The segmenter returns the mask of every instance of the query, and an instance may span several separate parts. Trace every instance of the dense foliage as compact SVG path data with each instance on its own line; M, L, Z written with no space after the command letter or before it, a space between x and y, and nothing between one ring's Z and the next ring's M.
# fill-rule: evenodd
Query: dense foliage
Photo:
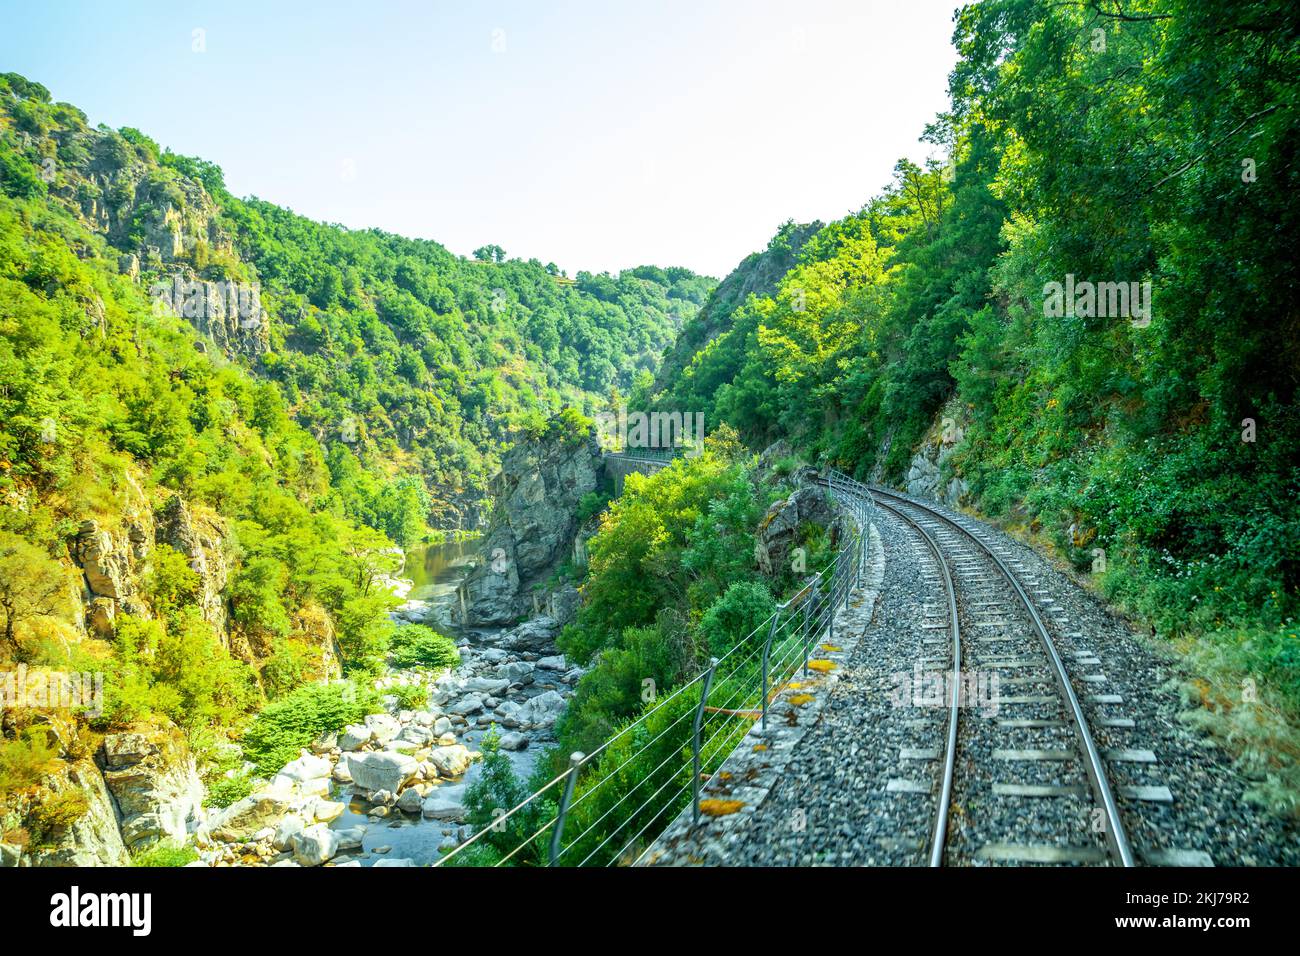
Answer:
M244 735L243 746L246 757L256 765L257 773L271 775L295 758L319 736L340 730L347 724L360 722L365 715L374 712L378 705L378 696L346 681L345 683L315 684L301 687L283 699L269 705L259 713Z

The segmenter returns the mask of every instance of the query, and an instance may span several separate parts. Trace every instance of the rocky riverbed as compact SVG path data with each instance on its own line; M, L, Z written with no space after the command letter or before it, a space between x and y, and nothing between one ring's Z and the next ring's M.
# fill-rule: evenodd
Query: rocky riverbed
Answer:
M213 811L196 836L202 866L312 866L413 866L430 864L472 834L465 821L464 794L477 775L483 737L496 725L502 746L520 776L529 776L539 754L554 741L552 729L581 673L553 649L558 623L541 616L507 631L471 633L461 646L462 663L454 671L437 674L397 672L379 681L381 691L400 683L421 682L429 687L429 706L416 710L400 709L396 695L384 696L385 709L318 740L253 794L226 808Z

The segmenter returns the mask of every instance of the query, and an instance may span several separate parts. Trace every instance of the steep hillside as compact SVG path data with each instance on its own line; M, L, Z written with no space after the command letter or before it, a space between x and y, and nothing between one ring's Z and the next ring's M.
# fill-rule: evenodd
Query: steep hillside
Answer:
M77 108L52 102L45 88L12 74L0 80L0 180L7 195L62 210L108 241L101 254L162 306L187 319L227 357L276 383L290 414L326 448L333 484L349 490L348 514L402 542L414 535L421 508L437 527L476 527L481 517L479 502L516 427L536 422L565 404L586 407L616 387L628 388L637 371L653 373L663 350L704 301L714 282L684 269L644 267L612 275L580 272L571 280L552 264L508 259L498 246L485 246L469 261L433 242L316 223L262 200L239 200L226 190L220 169L205 161L174 155L134 129L92 128Z
M697 354L716 338L731 329L735 313L751 295L770 295L778 282L795 263L797 256L808 239L822 227L822 223L798 224L791 222L783 225L764 250L750 254L713 290L705 304L695 316L684 323L678 335L665 353L654 387L658 390L680 379L702 379L695 387L701 391L709 388L703 380L710 377L701 369L690 368Z

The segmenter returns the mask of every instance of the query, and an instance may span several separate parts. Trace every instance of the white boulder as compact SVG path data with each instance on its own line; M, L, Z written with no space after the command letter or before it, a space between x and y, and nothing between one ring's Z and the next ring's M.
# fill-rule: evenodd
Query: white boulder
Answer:
M316 866L328 861L337 853L339 841L337 835L324 824L313 824L292 837L292 846L295 860L302 866Z

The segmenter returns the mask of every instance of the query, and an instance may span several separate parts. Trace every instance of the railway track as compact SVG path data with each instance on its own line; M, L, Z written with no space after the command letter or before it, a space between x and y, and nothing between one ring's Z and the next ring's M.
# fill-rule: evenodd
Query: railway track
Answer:
M941 748L902 748L900 763L933 765L932 780L901 777L888 782L891 792L935 794L934 823L927 840L929 865L1051 864L1133 866L1134 857L1106 769L1107 760L1149 760L1144 751L1101 751L1094 741L1090 719L1110 727L1132 727L1132 721L1087 713L1046 619L1052 617L1051 599L1030 596L1039 581L1023 574L1008 550L986 540L972 524L897 493L871 488L876 504L909 526L930 554L932 570L923 575L921 585L937 594L925 609L923 655L915 664L931 691L924 702L945 712ZM1100 663L1090 648L1072 651L1074 664L1084 667ZM1108 702L1108 695L1084 693L1087 699ZM1099 681L1101 675L1081 675L1084 684ZM1143 793L1125 794L1141 800Z

